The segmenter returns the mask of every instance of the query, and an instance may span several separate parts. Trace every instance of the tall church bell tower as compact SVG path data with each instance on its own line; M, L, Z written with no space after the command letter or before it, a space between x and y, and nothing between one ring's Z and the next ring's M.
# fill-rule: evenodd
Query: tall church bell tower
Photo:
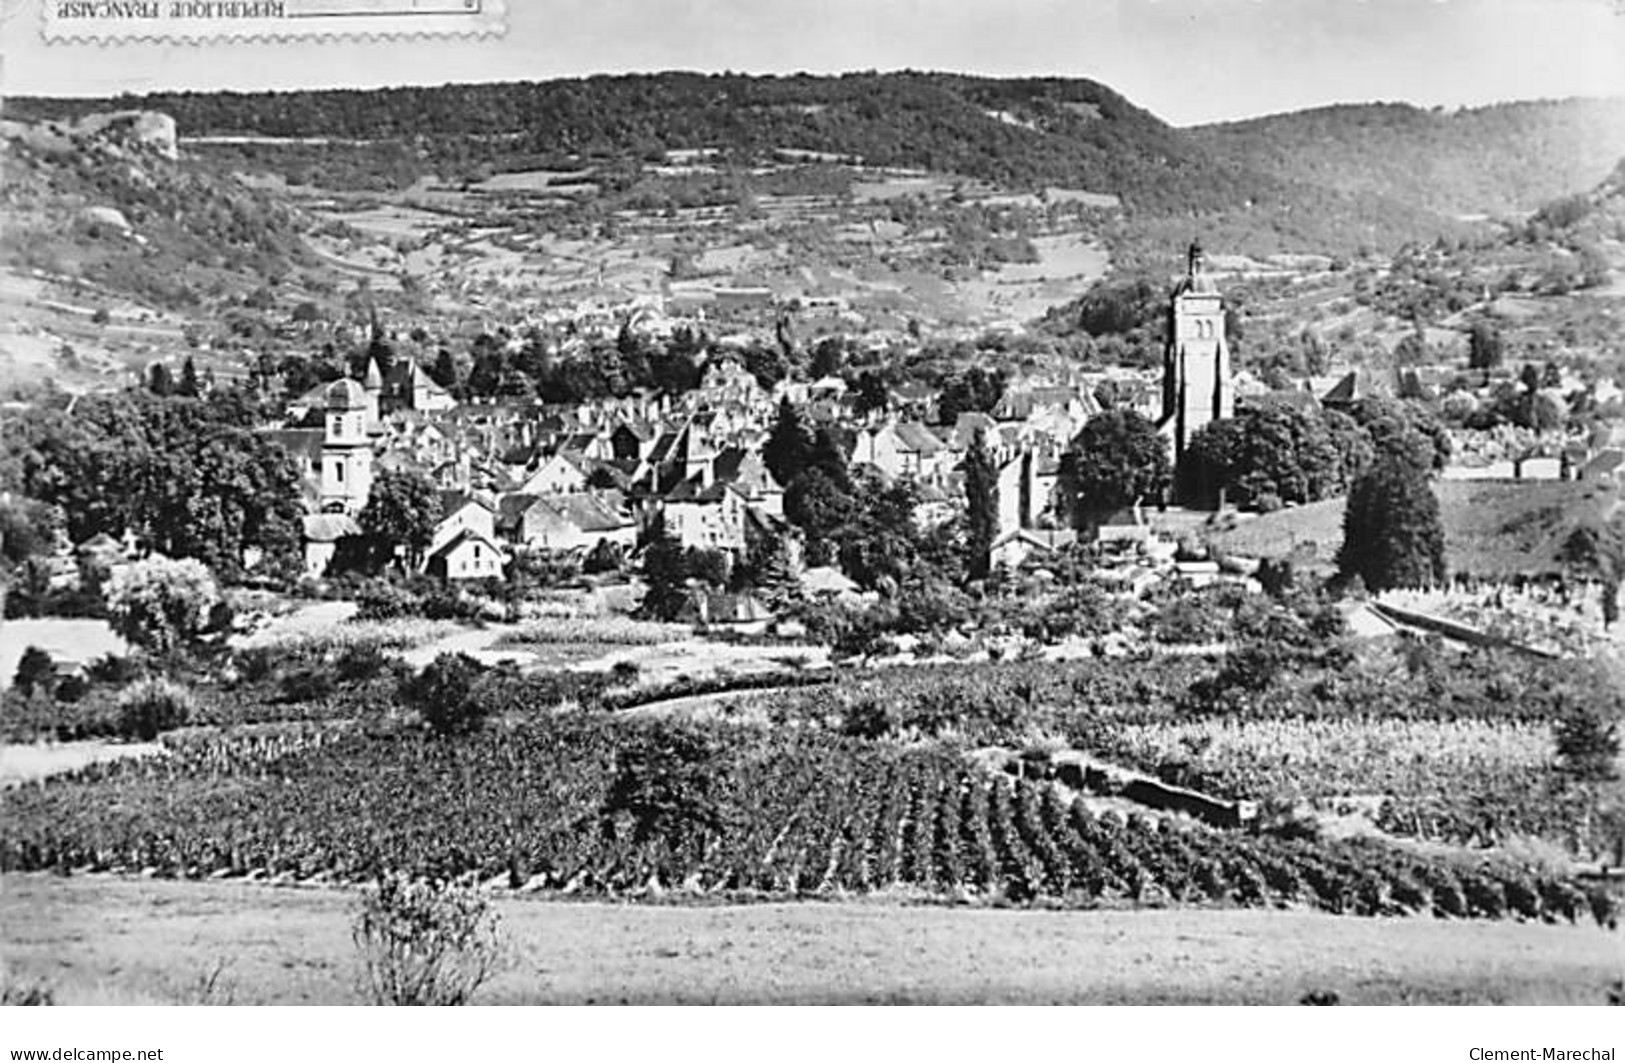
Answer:
M1225 333L1224 301L1206 270L1205 256L1199 244L1193 242L1188 251L1186 276L1177 284L1172 297L1163 372L1163 402L1159 430L1171 442L1177 481L1186 482L1185 456L1190 437L1211 421L1235 416L1230 353Z

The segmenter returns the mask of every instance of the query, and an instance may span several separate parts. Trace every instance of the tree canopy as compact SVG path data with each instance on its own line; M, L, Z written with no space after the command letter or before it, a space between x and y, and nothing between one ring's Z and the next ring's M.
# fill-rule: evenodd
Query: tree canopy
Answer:
M1158 501L1171 484L1172 466L1168 445L1152 423L1134 410L1112 409L1092 417L1074 439L1062 460L1060 480L1063 501L1078 522L1087 524L1091 518L1135 503Z
M366 503L358 517L358 523L378 554L387 557L401 551L409 565L414 568L419 564L423 550L427 547L443 514L440 497L432 482L420 472L385 470L372 483Z
M1244 508L1274 509L1281 505L1313 502L1342 493L1356 474L1371 458L1370 438L1358 424L1339 412L1306 412L1279 402L1245 406L1232 418L1212 422L1193 434L1186 454L1200 482L1213 492L1224 490L1227 500Z
M173 559L156 554L114 572L106 588L109 618L115 630L129 641L157 654L168 654L192 642L204 628L212 610L220 598L213 574L196 559Z
M157 552L176 558L194 557L228 578L242 572L247 549L263 550L272 566L296 566L301 541L299 476L287 452L270 437L252 430L253 412L237 393L215 394L203 399L160 397L135 391L86 397L67 410L39 405L0 422L0 447L13 457L0 468L0 485L30 499L57 507L69 537L77 543L104 532L118 538L131 529Z

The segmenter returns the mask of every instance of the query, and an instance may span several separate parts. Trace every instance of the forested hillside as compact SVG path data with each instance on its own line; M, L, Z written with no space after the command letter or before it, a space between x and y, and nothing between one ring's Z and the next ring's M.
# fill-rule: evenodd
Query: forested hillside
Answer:
M1625 152L1625 99L1579 100L1506 103L1454 112L1431 111L1403 104L1341 105L1189 130L1191 139L1238 167L1259 171L1284 180L1304 181L1349 193L1379 195L1445 214L1513 214L1533 211L1548 201L1592 188L1606 176Z
M776 77L668 73L529 83L293 93L170 93L112 100L8 100L14 117L60 117L113 107L160 111L176 117L182 136L320 137L325 143L288 146L301 171L358 187L397 187L429 172L450 181L569 160L612 164L660 160L668 151L708 147L736 164L759 160L784 147L860 158L870 165L916 167L1027 189L1055 185L1118 195L1130 214L1145 218L1241 215L1243 229L1283 234L1285 246L1391 244L1439 229L1440 218L1379 197L1345 194L1266 174L1220 156L1104 86L1084 79L994 79L922 73ZM276 169L276 149L255 150L256 163Z

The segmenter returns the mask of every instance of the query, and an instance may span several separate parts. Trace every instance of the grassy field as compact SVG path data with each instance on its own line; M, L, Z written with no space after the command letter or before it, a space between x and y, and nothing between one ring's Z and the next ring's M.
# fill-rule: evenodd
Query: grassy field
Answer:
M532 901L498 900L508 968L476 997L482 1003L1296 1003L1307 991L1335 991L1346 1004L1600 1004L1625 963L1620 935L1589 927L1339 917L1295 912L1226 911L1050 912L911 906L886 902L690 907ZM59 1003L359 1003L349 931L356 893L233 884L15 875L0 879L0 943L11 980L52 984ZM218 971L212 992L201 988Z
M1620 502L1617 492L1591 484L1572 482L1439 481L1434 484L1445 532L1447 565L1451 571L1490 576L1551 570L1566 536L1581 523L1598 523L1611 517ZM1345 499L1338 498L1287 509L1242 521L1233 529L1210 533L1207 538L1225 552L1254 557L1282 557L1312 545L1316 559L1332 565L1341 542Z

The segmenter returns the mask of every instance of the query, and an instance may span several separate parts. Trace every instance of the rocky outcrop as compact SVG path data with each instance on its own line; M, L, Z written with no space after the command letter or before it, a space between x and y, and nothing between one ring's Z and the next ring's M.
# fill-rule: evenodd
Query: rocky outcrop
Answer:
M121 111L93 114L80 119L74 126L75 132L87 135L105 135L135 142L170 160L178 159L177 127L175 120L167 114L149 111Z
M17 142L49 156L70 154L83 149L89 141L100 141L112 150L127 151L132 148L151 153L172 161L178 159L177 125L171 116L158 112L132 110L91 114L73 122L0 120L0 138Z

